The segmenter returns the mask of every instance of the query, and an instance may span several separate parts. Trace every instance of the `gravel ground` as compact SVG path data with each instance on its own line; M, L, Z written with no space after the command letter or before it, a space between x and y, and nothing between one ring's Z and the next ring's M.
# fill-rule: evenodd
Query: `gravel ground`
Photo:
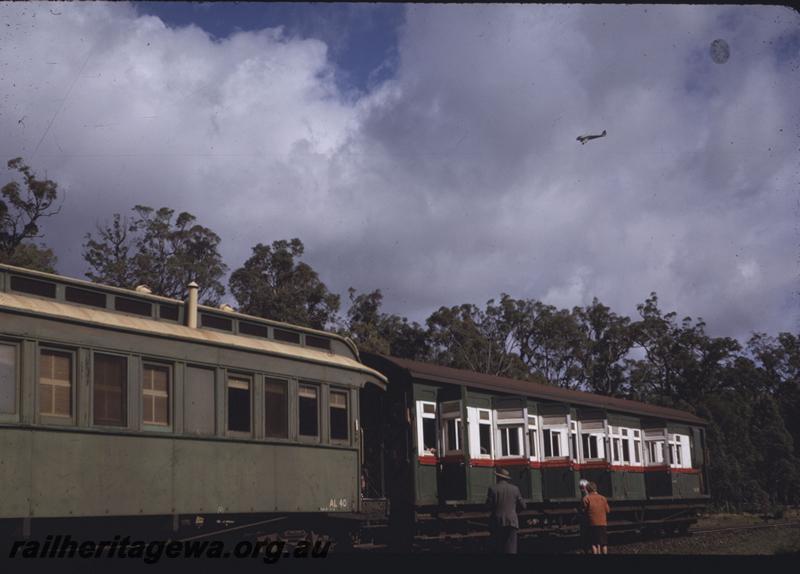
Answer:
M800 554L800 512L792 509L779 519L767 519L753 514L718 514L702 517L692 528L692 533L688 536L663 538L615 545L609 548L609 553L620 554L697 555L755 555ZM744 530L718 530L714 532L701 532L712 529L732 529L751 525L755 528ZM785 522L793 522L796 524L780 524Z
M791 526L776 526L768 528L702 533L693 534L689 536L654 540L613 546L608 549L610 554L695 555L753 555L800 554L800 524Z

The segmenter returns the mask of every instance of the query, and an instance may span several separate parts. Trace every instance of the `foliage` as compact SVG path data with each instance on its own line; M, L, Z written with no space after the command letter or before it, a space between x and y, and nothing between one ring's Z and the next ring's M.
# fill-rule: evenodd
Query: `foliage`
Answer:
M289 241L283 240L274 241L271 246L259 244L252 248L252 256L238 269L231 274L229 285L231 292L236 299L242 312L266 318L321 329L333 323L340 305L339 295L331 293L308 264L297 261L304 253L303 243L296 238Z
M40 237L40 220L57 214L61 209L53 206L58 197L58 184L49 179L38 179L33 171L19 157L8 161L7 166L9 170L17 171L22 177L23 186L18 181L12 180L0 188L0 262L50 272L54 271L56 258L51 250L43 246L36 246L29 240Z
M426 320L428 331L427 337L430 347L430 357L436 362L450 366L494 375L511 376L518 376L524 372L522 361L513 351L516 343L512 333L513 327L507 316L508 308L502 303L496 306L493 299L487 302L485 311L473 305L467 304L451 307L441 307Z
M111 223L97 226L96 236L87 233L83 256L91 269L85 274L93 281L128 288L143 284L159 295L179 299L187 298L187 285L193 281L199 285L199 297L204 304L217 305L225 290L220 281L227 269L218 250L220 239L213 231L196 223L196 217L184 211L173 221L174 210L165 207L155 210L150 207L138 205L133 208L134 215L130 220L114 213Z
M416 322L411 323L404 317L379 312L384 298L380 288L368 293L358 294L352 286L348 291L350 306L346 315L346 322L340 333L351 338L363 350L414 360L423 360L427 358L428 348L425 330Z

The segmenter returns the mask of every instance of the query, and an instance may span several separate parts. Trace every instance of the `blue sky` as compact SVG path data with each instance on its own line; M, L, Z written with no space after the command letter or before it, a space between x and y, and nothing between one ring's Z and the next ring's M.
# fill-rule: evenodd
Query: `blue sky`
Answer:
M157 16L171 27L198 26L217 39L225 38L236 32L282 27L289 36L320 39L328 46L330 59L337 69L336 83L343 92L363 92L389 77L396 66L398 30L404 19L404 8L402 4L306 3L214 2L144 2L135 4L138 13Z
M656 290L663 310L704 318L711 333L745 338L753 331L800 330L800 208L797 203L800 70L800 15L780 6L492 5L312 5L101 3L0 3L0 159L22 156L35 170L58 181L65 194L61 214L46 223L44 241L56 249L61 273L81 277L87 269L81 253L86 232L138 203L190 211L222 237L221 251L232 270L243 264L255 243L298 237L307 245L305 258L334 292L383 290L386 310L421 322L440 305L479 304L505 293L565 307L588 304L595 297L619 313L636 316L636 305ZM718 38L730 45L730 58L723 64L711 60L710 44ZM606 129L607 137L580 145L576 136Z

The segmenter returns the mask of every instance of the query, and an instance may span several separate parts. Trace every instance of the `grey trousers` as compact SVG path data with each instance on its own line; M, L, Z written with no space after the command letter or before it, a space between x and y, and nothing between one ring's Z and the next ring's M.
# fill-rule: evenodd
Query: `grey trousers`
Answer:
M517 528L511 527L495 527L494 534L497 552L507 554L517 554Z

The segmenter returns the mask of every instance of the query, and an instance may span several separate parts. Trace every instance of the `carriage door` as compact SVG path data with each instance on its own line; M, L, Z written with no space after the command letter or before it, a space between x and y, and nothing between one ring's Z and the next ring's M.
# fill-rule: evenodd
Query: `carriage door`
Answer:
M466 499L466 470L464 424L463 403L460 399L440 402L440 431L442 452L439 461L439 494L442 502L453 501L462 501Z

